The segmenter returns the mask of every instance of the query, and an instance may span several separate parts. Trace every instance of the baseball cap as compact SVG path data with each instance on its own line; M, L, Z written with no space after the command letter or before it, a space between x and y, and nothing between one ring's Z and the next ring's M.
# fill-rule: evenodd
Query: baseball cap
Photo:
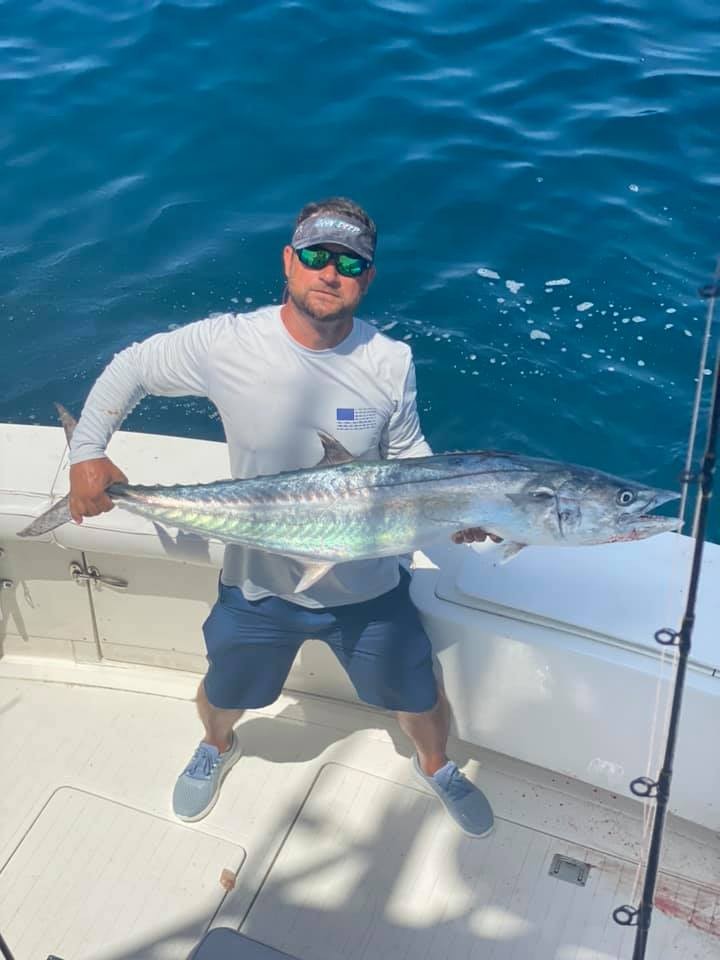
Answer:
M329 243L341 245L369 262L373 262L375 249L375 234L365 223L353 217L332 212L319 212L302 221L296 228L291 240L291 245L295 251L317 245Z

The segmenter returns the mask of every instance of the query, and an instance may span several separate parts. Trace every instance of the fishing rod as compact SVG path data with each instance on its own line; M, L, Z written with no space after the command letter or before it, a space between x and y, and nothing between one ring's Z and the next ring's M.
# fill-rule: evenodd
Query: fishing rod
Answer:
M14 960L13 954L11 952L9 947L0 932L0 953L5 960Z
M686 673L695 619L695 611L715 468L720 412L720 344L716 350L705 452L698 473L693 473L691 469L695 427L701 392L697 392L689 456L682 478L683 486L698 483L693 530L695 540L686 605L680 631L664 627L655 633L656 642L664 646L678 646L678 659L663 763L657 782L646 776L633 780L630 785L631 792L640 798L656 800L655 814L640 905L636 908L629 905L619 906L613 913L614 921L623 926L637 926L632 960L644 960L651 920L670 790ZM708 302L707 331L712 327L716 300L720 294L720 262L712 283L701 288L700 296Z

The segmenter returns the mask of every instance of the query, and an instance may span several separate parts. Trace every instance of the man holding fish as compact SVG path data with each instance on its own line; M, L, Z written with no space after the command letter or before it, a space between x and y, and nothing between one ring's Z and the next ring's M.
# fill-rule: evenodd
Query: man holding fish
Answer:
M246 478L315 466L325 453L324 463L340 462L338 453L372 460L425 457L431 454L418 420L414 369L410 347L387 337L353 315L375 276L376 226L364 210L349 200L333 198L302 209L290 243L282 251L287 288L283 304L240 315L218 315L132 345L117 355L94 384L71 442L70 511L76 523L113 508L107 487L128 482L123 472L104 455L111 436L134 406L146 395L210 397L221 414L234 478ZM483 838L493 829L493 814L487 799L446 756L450 712L448 701L433 672L431 645L409 596L409 576L395 557L381 556L340 563L302 564L299 559L236 543L227 543L217 599L203 628L210 669L198 689L197 706L206 734L175 785L172 809L181 820L198 821L214 807L223 778L243 752L234 727L245 709L265 707L277 698L301 643L308 637L325 639L344 666L361 700L396 713L400 725L415 746L414 769L466 834ZM486 539L485 531L474 527L452 534L457 543Z

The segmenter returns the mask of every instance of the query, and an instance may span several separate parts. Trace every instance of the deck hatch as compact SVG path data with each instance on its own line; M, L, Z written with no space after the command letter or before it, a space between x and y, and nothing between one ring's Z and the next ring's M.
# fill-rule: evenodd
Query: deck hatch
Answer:
M170 960L186 956L204 933L228 892L220 881L224 869L236 875L246 857L243 847L181 823L74 788L62 787L54 792L0 873L0 924L16 960L56 957L71 960L138 960L152 956L154 960Z

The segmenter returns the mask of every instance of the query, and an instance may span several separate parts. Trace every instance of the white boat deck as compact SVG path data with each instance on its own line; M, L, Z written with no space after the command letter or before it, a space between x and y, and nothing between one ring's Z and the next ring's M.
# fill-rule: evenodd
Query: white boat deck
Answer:
M17 960L41 960L51 954L69 960L186 957L208 927L229 927L303 960L384 958L519 960L604 960L631 957L634 929L617 927L609 914L617 905L638 903L633 887L642 838L642 809L638 804L456 740L451 742L451 755L489 795L499 820L491 838L473 841L460 833L412 775L409 746L389 715L344 703L286 692L273 707L248 713L238 728L244 754L224 783L218 803L207 818L191 826L174 820L170 807L171 787L201 735L192 702L198 676L153 668L97 666L6 656L0 663L0 763L4 772L0 816L0 929ZM708 831L670 817L648 951L650 958L711 958L720 955L720 838ZM548 872L557 853L591 865L585 887L555 878Z

